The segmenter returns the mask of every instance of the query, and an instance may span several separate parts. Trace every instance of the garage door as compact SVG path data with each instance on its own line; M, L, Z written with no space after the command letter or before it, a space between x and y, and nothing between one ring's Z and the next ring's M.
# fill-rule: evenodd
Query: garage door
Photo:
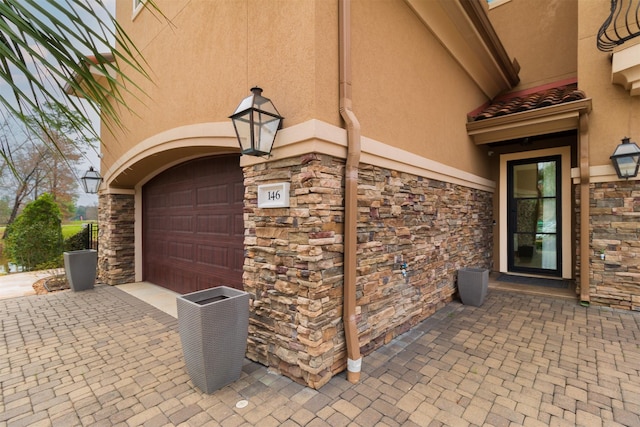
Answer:
M243 237L244 233L243 214L243 201L244 195L243 176L237 155L198 159L181 164L160 174L143 187L143 276L145 280L181 293L186 293L222 285L242 289L242 270L244 258Z

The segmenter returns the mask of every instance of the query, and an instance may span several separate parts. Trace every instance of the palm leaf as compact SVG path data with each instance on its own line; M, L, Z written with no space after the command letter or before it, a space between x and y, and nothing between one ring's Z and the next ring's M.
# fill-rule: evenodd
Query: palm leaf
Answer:
M98 136L86 114L85 107L76 95L89 100L88 107L107 119L106 126L122 127L118 112L120 108L129 109L123 99L125 94L139 99L145 95L136 81L149 78L145 63L140 53L101 0L0 0L0 77L13 92L13 97L0 97L0 104L11 114L19 118L26 126L46 135L48 126L45 105L53 105L58 112L64 116L76 132L94 139ZM106 21L98 21L98 25L92 25L81 18L88 13L95 15L100 11L107 16ZM124 74L118 64L126 65L133 75ZM97 69L105 78L99 80L91 69ZM150 0L146 5L158 10ZM19 84L19 79L24 79L27 84ZM109 44L114 40L117 48ZM0 153L5 162L10 161Z

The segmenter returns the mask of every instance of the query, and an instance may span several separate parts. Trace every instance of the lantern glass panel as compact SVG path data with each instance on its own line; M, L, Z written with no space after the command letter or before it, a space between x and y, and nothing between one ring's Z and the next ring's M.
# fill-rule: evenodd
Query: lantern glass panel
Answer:
M237 116L232 119L240 145L241 145L241 150L244 152L251 149L253 144L252 141L252 131L250 121L249 119L251 114L251 110L247 110L244 114Z
M256 141L257 147L256 147L259 151L269 153L271 150L280 122L280 118L271 116L260 111L254 111L254 136Z
M93 194L97 193L102 179L99 173L91 168L89 169L81 179L84 189L86 193Z
M635 156L628 156L616 157L615 161L621 177L631 177L635 176L638 165L637 161L638 161L637 155Z

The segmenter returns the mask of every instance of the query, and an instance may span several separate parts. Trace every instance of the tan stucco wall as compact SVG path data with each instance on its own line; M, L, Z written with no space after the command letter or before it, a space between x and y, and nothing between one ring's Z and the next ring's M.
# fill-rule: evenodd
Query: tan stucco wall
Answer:
M167 19L157 16L145 9L131 20L131 2L117 2L117 17L133 40L149 65L151 81L142 81L141 86L147 96L142 96L142 103L132 100L129 105L141 118L123 114L126 132L116 135L116 140L105 135L108 147L105 151L104 165L109 166L134 144L161 132L190 124L227 121L241 99L249 95L251 86L262 86L265 96L272 98L285 120L285 126L290 126L314 117L335 124L339 124L337 74L337 9L327 2L287 1L197 1L193 2L161 0L155 2Z
M514 90L526 89L569 78L575 77L577 70L577 14L578 0L548 0L544 1L526 0L510 0L489 10L488 16L510 57L515 57L521 66L520 83Z
M627 90L611 83L611 61L610 54L598 50L596 46L597 32L609 14L611 4L607 1L587 0L553 0L542 2L527 0L510 0L488 11L490 19L510 55L516 57L521 66L521 83L515 90L530 88L577 76L579 88L592 100L592 111L589 115L590 166L607 166L611 164L609 157L625 135L637 142L640 138L640 99L630 96Z
M588 1L580 1L578 12L579 23L578 44L578 76L579 86L593 101L593 110L589 116L590 162L592 166L612 164L609 158L623 137L630 137L632 141L640 142L640 97L633 97L622 86L611 83L611 54L599 51L596 46L597 32L609 14L610 6L608 2ZM621 47L629 46L629 41Z
M117 16L148 62L152 80L139 83L147 96L142 96L142 101L131 100L127 103L140 117L123 113L124 132L116 132L115 138L104 131L103 170L107 170L133 146L162 132L192 124L225 121L252 86L259 85L285 118L285 128L313 119L321 120L335 126L343 126L339 113L338 22L338 0L220 1L195 1L160 0L156 1L169 22L145 9L132 19L131 2L117 2ZM353 22L353 109L362 125L362 136L486 178L490 176L485 151L471 143L464 128L467 113L486 101L480 90L402 0L380 0L373 3L363 0L353 0L352 18Z
M361 123L363 135L437 161L486 177L488 173L485 151L478 148L468 139L465 127L467 113L487 101L479 89L426 27L403 1L385 0L373 3L365 1L354 1L352 14L353 22L353 95L354 109Z

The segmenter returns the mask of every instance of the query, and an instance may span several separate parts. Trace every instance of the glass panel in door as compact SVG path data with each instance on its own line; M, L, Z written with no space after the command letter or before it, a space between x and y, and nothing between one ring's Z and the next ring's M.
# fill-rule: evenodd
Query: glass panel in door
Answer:
M509 255L508 266L510 271L559 276L561 271L561 234L559 228L561 215L560 208L560 156L514 161L508 163L508 207L509 211L508 222L509 238L508 247Z

